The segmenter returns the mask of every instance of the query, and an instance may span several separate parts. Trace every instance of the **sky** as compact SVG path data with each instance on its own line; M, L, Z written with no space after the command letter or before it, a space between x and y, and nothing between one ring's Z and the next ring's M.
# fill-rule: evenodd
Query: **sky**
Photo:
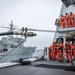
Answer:
M60 13L62 4L61 0L0 0L0 26L2 25L6 26L10 26L9 25L12 19L14 24L14 25L18 27L19 28L26 27L34 29L38 29L51 30L56 30L55 21L56 18L58 18ZM35 46L40 49L40 48L49 47L52 43L54 36L55 33L39 32L34 32L37 33L37 36L35 37L28 38L25 44L25 46ZM6 29L1 29L0 27L0 32L4 32L8 30Z

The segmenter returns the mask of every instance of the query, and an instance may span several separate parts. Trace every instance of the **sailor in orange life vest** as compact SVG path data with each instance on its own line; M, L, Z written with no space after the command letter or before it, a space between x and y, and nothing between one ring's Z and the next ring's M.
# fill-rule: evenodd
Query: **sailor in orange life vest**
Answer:
M58 39L57 48L57 59L62 62L63 62L64 57L63 56L63 44L61 39Z
M68 40L65 44L65 47L64 47L66 54L66 62L72 62L72 46L73 48L72 43L71 45L69 41Z
M69 28L69 22L70 24L69 19L70 18L68 13L66 13L65 16L65 24L66 28Z
M70 13L70 27L74 27L74 20L75 14L71 12Z
M65 18L62 14L61 17L60 21L62 28L65 28Z
M75 61L75 44L73 47L73 55Z
M56 48L56 40L54 40L53 43L54 44L50 46L50 58L51 60L55 60L56 58L55 54Z

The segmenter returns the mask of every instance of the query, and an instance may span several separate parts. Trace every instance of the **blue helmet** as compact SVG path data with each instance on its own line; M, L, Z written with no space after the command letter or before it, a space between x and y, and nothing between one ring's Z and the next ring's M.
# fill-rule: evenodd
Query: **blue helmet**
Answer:
M58 38L58 42L61 42L63 40L59 39Z

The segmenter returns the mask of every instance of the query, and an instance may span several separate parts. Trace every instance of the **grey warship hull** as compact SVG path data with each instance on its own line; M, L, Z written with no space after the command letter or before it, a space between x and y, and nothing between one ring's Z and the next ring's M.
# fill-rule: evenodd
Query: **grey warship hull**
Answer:
M13 50L13 48L10 48L8 49L8 52L5 52L5 53L0 53L0 63L2 63L2 62L10 62L11 61L19 60L19 58L23 58L23 59L31 58L34 51L35 51L35 47L23 47L23 48L17 48ZM13 50L12 52L9 51ZM9 52L10 52L10 53Z

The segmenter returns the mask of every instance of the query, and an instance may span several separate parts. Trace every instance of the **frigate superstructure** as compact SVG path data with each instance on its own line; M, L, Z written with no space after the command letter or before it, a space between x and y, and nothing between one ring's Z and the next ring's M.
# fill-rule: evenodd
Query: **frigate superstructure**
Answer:
M62 28L61 24L59 22L57 24L55 23L57 27L56 28L57 33L56 31L54 38L55 39L56 39L60 37L62 37L64 40L64 44L66 40L66 35L69 34L71 33L69 32L75 33L75 26L73 27L66 28ZM65 13L70 13L71 12L75 13L75 5L73 5L73 4L67 7L63 4L62 5L59 17L58 18L58 22L59 20L61 17L61 15L65 15ZM65 0L61 0L65 2L67 2ZM67 0L69 1L73 2L71 0ZM73 34L73 38L74 36L75 34ZM74 39L73 41L75 41ZM69 23L69 25L70 25L70 24ZM69 36L68 37L69 39ZM75 0L74 0L74 1L75 1Z
M28 47L24 46L24 42L26 42L26 39L20 38L16 36L15 38L13 35L8 35L5 37L3 36L0 41L0 62L8 62L12 61L19 60L19 58L23 58L23 59L32 57L33 52L35 51L36 47L26 46ZM10 26L10 27L8 32L12 32L14 30L14 26L12 22L12 20Z

